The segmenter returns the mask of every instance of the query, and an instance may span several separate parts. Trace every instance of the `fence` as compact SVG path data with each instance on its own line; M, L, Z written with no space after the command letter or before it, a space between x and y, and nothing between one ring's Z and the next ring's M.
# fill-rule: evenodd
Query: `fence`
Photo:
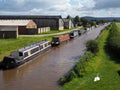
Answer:
M42 28L38 28L38 33L42 33L50 31L50 27L40 27Z

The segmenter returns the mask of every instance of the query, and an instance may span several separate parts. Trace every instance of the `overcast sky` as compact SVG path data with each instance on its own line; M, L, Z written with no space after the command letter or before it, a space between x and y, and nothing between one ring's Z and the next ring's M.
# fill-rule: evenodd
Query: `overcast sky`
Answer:
M105 17L112 17L110 16L116 17L120 17L120 0L0 0L0 15L63 15L61 16L66 17L68 15L74 16L79 15L80 17L83 16L88 16Z

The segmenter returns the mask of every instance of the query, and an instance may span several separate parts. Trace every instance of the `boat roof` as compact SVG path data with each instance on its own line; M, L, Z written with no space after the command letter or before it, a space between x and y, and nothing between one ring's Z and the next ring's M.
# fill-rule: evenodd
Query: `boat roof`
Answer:
M29 50L31 48L33 48L39 45L41 45L46 42L48 42L48 40L44 40L42 41L41 41L35 44L33 44L29 46L27 46L18 50L19 52L23 52Z

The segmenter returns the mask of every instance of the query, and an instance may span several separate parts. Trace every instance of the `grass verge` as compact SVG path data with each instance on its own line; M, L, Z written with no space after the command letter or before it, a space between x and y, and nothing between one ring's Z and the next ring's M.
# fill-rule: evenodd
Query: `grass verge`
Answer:
M91 59L93 60L90 60L87 64L85 68L85 72L83 77L81 78L76 78L74 79L70 82L65 84L60 90L120 90L120 77L118 73L119 70L120 72L120 65L115 62L105 51L105 47L107 39L109 32L109 30L104 30L101 34L101 36L97 39L99 43L99 49L100 49L96 56ZM101 80L97 82L93 82L95 76L96 78L97 73L99 73L99 76Z
M49 34L61 33L62 32L72 31L77 28L70 28L70 29L58 30L51 30L47 32L44 32L37 35ZM80 30L83 29L82 25L81 27L76 27L79 28Z

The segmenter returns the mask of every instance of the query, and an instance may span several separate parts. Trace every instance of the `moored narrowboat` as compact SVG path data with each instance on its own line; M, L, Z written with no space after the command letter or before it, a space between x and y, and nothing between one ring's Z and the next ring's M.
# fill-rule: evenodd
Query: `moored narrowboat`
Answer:
M64 42L69 40L70 38L69 34L64 34L66 35L54 36L52 39L52 45L54 46L59 45Z
M70 38L73 38L79 35L79 34L78 30L77 30L70 32L69 36L70 34Z
M9 56L5 56L2 62L2 65L1 65L3 69L9 69L14 68L20 65L25 63L26 62L31 60L37 56L43 53L44 52L46 52L51 46L51 45L50 41L46 40L42 40L44 41L41 41L35 44L22 48L16 51L12 52L11 53Z

